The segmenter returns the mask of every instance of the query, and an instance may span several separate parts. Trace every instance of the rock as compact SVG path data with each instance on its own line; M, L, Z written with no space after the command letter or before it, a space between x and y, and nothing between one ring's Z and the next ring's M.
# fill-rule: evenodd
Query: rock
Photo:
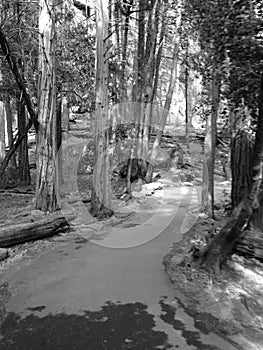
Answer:
M8 256L8 250L6 249L0 248L0 261L1 261L5 260Z
M45 213L39 210L32 210L31 212L31 216L34 218L41 218L45 216Z
M139 179L135 181L131 184L131 188L132 192L140 192L142 189L142 183L143 183L142 179Z
M214 209L219 210L223 209L223 204L219 202L218 202L214 204Z
M142 185L142 190L151 191L159 190L163 189L163 184L160 182L153 182L155 183L151 183Z
M148 195L148 196L153 194L154 192L154 191L163 189L163 184L160 182L153 182L155 183L146 184L142 185L142 191L141 191L144 195Z
M206 213L200 213L199 216L199 218L206 219L210 218L209 217Z
M182 185L184 186L191 187L194 185L190 182L183 182Z

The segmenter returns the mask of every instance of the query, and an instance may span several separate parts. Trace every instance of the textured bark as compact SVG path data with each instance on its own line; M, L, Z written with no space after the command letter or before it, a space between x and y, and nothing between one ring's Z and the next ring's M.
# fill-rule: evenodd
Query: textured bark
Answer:
M153 172L154 166L154 162L157 156L159 146L160 146L161 141L167 119L169 113L173 95L176 83L177 77L177 64L179 49L179 41L177 41L174 46L172 63L171 66L171 72L169 85L167 94L163 111L158 132L156 137L150 157L146 176L146 182L148 183L152 181ZM181 21L179 24L180 25Z
M69 111L68 98L68 94L66 93L67 94L62 94L62 130L65 134L65 138L67 138L69 133Z
M39 116L39 126L37 136L37 168L36 191L36 208L45 212L52 212L56 210L60 207L60 201L58 187L59 182L58 177L57 150L57 127L56 104L56 91L55 68L55 37L54 0L40 0L39 15L39 78L38 82Z
M2 186L4 174L6 167L7 167L10 160L14 154L17 150L19 146L23 140L26 136L28 132L32 125L32 121L30 120L25 128L25 130L23 134L22 134L18 132L18 133L11 146L4 159L0 165L0 182Z
M127 3L126 8L125 15L122 27L122 32L121 49L122 53L121 62L121 67L120 86L121 102L125 102L127 99L127 89L126 78L127 54L127 48L128 38L129 28L131 9L131 5Z
M56 148L57 157L58 173L59 185L63 184L63 175L62 156L62 151L63 153L62 144L62 92L60 89L60 96L57 100L56 120L57 125L56 129L57 133L56 142L57 140L57 150Z
M203 210L207 212L210 217L214 217L214 175L215 159L215 155L217 135L217 119L219 102L220 94L220 85L221 81L214 65L212 70L211 93L211 102L212 106L211 113L211 117L207 121L206 133L204 145L204 150L205 160L203 175L203 187L205 188L207 185L207 190L203 189L203 193L206 196L202 198L202 204ZM204 177L207 176L207 178Z
M49 215L34 222L21 223L17 224L10 225L0 226L0 247L9 247L18 244L34 240L42 239L48 237L68 228L69 227L69 223L74 217L73 215L69 215L66 220L65 215L54 213L56 214Z
M0 161L1 163L4 159L5 155L5 112L4 105L3 101L0 101Z
M24 99L30 118L36 130L38 129L38 123L37 116L34 110L28 90L20 73L15 60L12 54L7 40L3 31L0 28L0 46L2 50L4 57L8 64L17 84L22 94L22 98Z
M234 210L229 220L219 233L214 237L204 252L200 252L201 258L201 265L210 271L219 272L233 252L234 247L240 237L249 224L253 214L260 208L260 198L262 183L263 148L263 75L261 79L259 102L259 108L258 121L256 133L255 143L253 151L252 166L252 180L247 193L238 206Z
M187 40L186 57L185 78L185 126L186 138L187 150L189 150L189 66L188 68L189 61L188 63L189 57L189 52L188 54L189 48L189 44Z
M108 107L108 81L109 77L108 64L108 40L105 38L108 38L108 1L98 0L97 3L96 22L97 26L96 68L96 103L95 116L96 120L95 139L95 161L93 175L93 186L91 206L91 214L99 218L103 218L111 216L113 212L111 208L111 200L110 181L111 175L110 170L109 147L109 139L110 135L109 130L109 121L110 119Z
M30 176L29 162L28 153L28 144L27 133L26 135L23 139L19 147L18 154L18 165L19 183L22 185L29 185L31 181ZM23 100L17 102L18 127L19 133L21 134L25 133L26 123L25 105Z
M245 231L243 235L238 239L236 245L234 246L233 253L244 256L247 258L254 258L262 262L263 262L263 236L262 231L257 231L251 230L253 231Z
M6 119L7 132L8 140L8 144L9 150L12 146L13 142L13 117L11 109L11 104L10 99L11 98L7 97L4 102L5 111ZM16 167L16 159L15 154L12 158L11 156L11 164L15 169Z
M247 193L252 179L252 166L253 144L253 137L244 130L239 130L235 136L231 143L231 160L232 182L232 188L231 192L232 208L236 207Z

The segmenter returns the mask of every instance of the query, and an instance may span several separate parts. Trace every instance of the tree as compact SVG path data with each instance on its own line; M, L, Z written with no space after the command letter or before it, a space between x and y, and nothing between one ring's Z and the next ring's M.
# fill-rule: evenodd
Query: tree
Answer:
M110 127L109 122L108 94L109 64L108 19L108 1L100 0L97 1L96 22L96 31L97 35L96 52L96 88L95 131L95 161L93 175L93 186L91 208L91 214L99 218L103 218L111 216L113 212L111 208L111 190L110 182L111 176L110 172L109 141L110 135L109 131Z
M5 156L5 114L4 103L1 99L0 102L0 162L2 162ZM0 69L0 82L2 81L2 77L1 66Z
M255 142L252 161L252 179L248 190L243 199L234 210L230 218L226 224L216 236L212 240L204 251L201 252L201 265L210 271L214 271L218 273L226 263L233 251L234 246L241 235L248 226L253 214L260 208L260 198L262 190L263 154L263 74L261 74L260 90L259 97L259 103L258 118Z
M39 74L38 85L38 103L39 109L38 118L39 126L37 132L37 156L36 169L37 173L36 188L36 208L45 212L53 212L60 207L58 172L57 147L56 96L55 56L55 0L39 0L39 65L38 70Z

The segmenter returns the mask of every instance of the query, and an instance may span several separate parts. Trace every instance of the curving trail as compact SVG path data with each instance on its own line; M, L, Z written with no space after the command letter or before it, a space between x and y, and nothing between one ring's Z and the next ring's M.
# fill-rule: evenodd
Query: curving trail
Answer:
M175 293L162 268L162 259L173 242L181 239L182 235L195 218L186 215L191 204L194 208L197 204L196 193L193 197L191 187L182 191L178 187L165 195L166 203L160 207L159 213L143 225L134 226L136 239L132 234L133 228L114 228L100 240L86 243L73 243L55 248L33 260L25 262L16 274L4 277L10 284L13 294L6 305L7 316L1 328L0 349L16 350L98 350L102 349L115 350L125 349L144 350L158 349L203 350L232 350L236 348L225 340L212 333L206 334L197 328L198 322L187 315L175 299ZM160 231L160 223L164 223L161 234L156 234L156 228ZM124 241L120 234L121 230L126 236ZM141 230L142 238L137 234ZM122 248L126 241L127 248ZM116 248L118 241L121 246Z

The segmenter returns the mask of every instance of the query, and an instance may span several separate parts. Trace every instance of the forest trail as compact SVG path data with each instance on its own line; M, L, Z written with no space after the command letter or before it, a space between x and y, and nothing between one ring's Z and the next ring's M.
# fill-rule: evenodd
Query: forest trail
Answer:
M162 233L150 241L128 248L121 249L104 247L115 245L121 227L112 228L110 233L103 236L98 241L73 243L58 247L31 260L24 261L15 274L6 274L3 279L10 284L12 294L5 306L7 315L1 329L1 348L8 350L74 350L97 350L104 349L113 350L126 349L145 350L149 349L212 350L231 350L236 348L227 341L212 333L208 333L198 324L198 320L188 316L175 298L175 292L163 270L162 260L173 242L180 240L189 218L184 220L190 203L194 206L197 200L196 196L192 196L192 188L181 191L179 187L171 190L169 200L166 204L168 208L175 208L174 215L170 215L170 222L166 221L166 225ZM159 215L148 221L148 232L155 229L161 215L167 215L167 211L160 211Z

